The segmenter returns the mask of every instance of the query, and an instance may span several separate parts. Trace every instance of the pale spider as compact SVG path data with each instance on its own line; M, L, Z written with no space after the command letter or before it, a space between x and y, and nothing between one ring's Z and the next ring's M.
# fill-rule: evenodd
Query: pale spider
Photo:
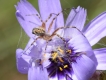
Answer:
M54 21L63 11L71 8L68 8L61 11L61 12L58 13L58 14L52 13L49 15L49 17L47 18L48 19L43 22L43 20L41 18L37 13L36 16L38 16L39 19L40 19L41 22L42 22L42 25L40 27L37 28L33 28L33 30L32 30L32 34L34 34L34 35L39 36L31 44L23 53L26 52L38 39L43 39L46 40L47 43L52 40L52 39L54 36L57 36L60 38L65 42L65 39L59 35L57 34L57 31L59 31L60 29L64 29L64 28L74 28L76 29L82 33L79 29L73 26L70 27L61 27L56 29L51 35L49 33L52 27L52 25ZM47 21L51 18L53 14L56 15L51 22L49 26L48 31L46 32L46 26L45 25ZM46 48L47 48L47 44L46 44L45 51L46 51ZM31 16L31 15L27 15L27 16ZM32 23L34 22L28 21ZM34 15L32 14L32 15Z

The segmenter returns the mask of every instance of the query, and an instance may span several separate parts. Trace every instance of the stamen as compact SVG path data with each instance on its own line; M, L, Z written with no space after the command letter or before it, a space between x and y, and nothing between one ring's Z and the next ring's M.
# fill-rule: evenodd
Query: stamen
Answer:
M60 53L64 54L64 50L62 50L59 46L57 49Z
M59 67L60 71L63 71L62 67Z
M64 68L68 68L68 65L64 65Z
M59 70L60 75L62 73L63 74L67 74L63 71L67 70L71 71L73 69L70 67L73 67L69 64L73 64L71 63L76 61L75 58L78 57L76 54L73 54L73 51L67 47L66 48L63 46L56 46L56 50L55 48L52 52L51 50L51 58L49 59L51 63L49 68L48 69L48 72L51 74L48 74L52 77L58 73ZM50 69L53 69L52 71L49 70ZM53 67L57 67L55 68L54 69L53 68ZM67 76L65 77L69 77L70 76ZM56 71L55 73L53 72ZM55 74L52 74L53 73ZM71 79L72 78L70 78L70 79Z
M53 54L51 55L53 60L56 59L56 58L58 54L57 52L53 52L55 53L51 53Z
M58 57L59 61L63 63L64 62L61 57Z
M66 50L66 53L71 53L73 51L69 50Z

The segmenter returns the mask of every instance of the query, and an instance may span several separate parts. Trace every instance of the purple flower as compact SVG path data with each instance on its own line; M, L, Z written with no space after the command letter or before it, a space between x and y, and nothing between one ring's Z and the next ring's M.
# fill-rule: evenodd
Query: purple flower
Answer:
M86 20L86 16L87 14L85 9L80 7L77 7L77 9L73 8L70 12L65 24L64 23L63 14L61 13L56 19L53 23L52 26L50 33L51 34L58 28L63 27L67 27L65 28L60 30L56 33L65 39L65 41L60 38L56 36L48 43L45 53L45 40L40 39L35 42L37 43L33 44L30 48L28 48L35 39L36 37L38 37L33 34L32 33L32 29L36 27L36 28L41 27L42 23L38 16L31 14L37 14L41 17L43 21L47 20L48 16L52 13L57 14L62 11L61 7L60 2L59 0L40 0L38 1L39 5L40 15L34 8L27 0L20 0L22 1L18 2L17 6L15 6L17 11L16 12L16 16L20 24L26 33L30 38L29 42L24 50L20 49L16 49L17 67L18 71L22 73L27 73L28 71L28 80L73 80L87 80L92 76L96 69L99 70L106 70L106 66L105 62L106 62L105 58L106 54L105 53L106 49L104 48L93 50L92 50L91 46L92 46L98 42L99 40L105 36L105 24L106 16L105 12L101 14L89 23L88 24L88 25L84 27L84 24ZM53 15L48 21L46 24L46 33L48 29L51 22L56 15ZM66 28L69 27L70 26L74 26L77 28ZM31 16L26 16L29 15Z

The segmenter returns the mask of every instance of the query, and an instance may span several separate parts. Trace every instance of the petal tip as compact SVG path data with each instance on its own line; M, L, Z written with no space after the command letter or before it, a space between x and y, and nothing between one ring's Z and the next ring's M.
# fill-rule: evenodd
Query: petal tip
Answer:
M21 15L19 10L17 10L16 13L16 17L19 17L23 20L25 20L23 16Z

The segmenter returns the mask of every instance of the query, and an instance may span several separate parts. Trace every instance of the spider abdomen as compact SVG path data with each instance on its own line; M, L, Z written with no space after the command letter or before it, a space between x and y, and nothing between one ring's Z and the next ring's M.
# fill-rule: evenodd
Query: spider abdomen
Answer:
M41 36L41 37L45 35L45 30L42 28L33 28L32 33L33 34L38 35L36 36Z

